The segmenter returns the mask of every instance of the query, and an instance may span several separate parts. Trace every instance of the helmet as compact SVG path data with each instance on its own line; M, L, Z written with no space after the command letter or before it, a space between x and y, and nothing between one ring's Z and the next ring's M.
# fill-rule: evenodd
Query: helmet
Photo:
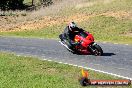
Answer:
M70 30L72 31L73 29L77 27L76 23L74 22L70 22L72 23L68 23L70 24L68 25Z

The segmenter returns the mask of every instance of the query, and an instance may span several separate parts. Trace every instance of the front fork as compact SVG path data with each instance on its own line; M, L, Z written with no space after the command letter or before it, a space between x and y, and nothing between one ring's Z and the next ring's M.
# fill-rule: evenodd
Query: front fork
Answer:
M93 54L95 51L94 47L93 49L94 45L96 45L96 43L94 42L92 43L88 46L88 47Z

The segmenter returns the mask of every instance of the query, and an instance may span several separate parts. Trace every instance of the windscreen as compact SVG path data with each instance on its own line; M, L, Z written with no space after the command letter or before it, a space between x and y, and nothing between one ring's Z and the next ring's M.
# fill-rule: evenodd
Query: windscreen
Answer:
M85 38L89 35L87 33L83 32L81 32L80 35L81 36L84 38Z

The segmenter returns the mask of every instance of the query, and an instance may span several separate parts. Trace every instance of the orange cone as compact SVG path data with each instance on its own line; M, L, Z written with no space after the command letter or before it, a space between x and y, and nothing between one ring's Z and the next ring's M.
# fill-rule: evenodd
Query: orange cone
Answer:
M82 76L86 78L88 78L89 74L88 75L88 71L84 71L84 69L82 69L81 73L82 71Z

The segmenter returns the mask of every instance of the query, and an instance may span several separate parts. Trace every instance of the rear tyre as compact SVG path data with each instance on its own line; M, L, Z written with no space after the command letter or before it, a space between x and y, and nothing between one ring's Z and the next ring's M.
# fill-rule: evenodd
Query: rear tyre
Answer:
M59 37L61 40L62 42L63 40L63 35L61 34L60 33Z

